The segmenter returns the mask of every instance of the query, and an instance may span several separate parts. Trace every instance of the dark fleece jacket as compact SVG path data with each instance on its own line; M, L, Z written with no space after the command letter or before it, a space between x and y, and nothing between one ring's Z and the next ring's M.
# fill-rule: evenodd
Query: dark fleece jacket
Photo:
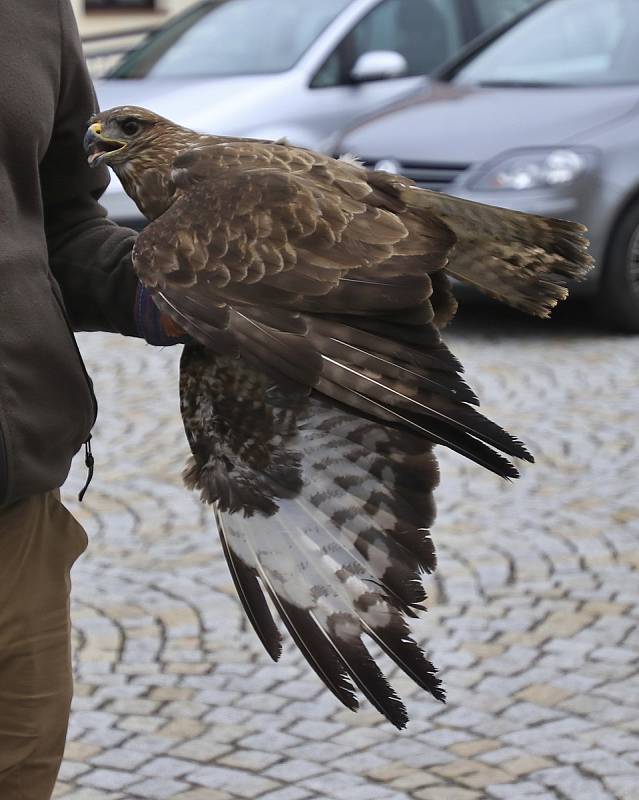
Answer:
M1 0L0 15L0 506L62 485L68 473L71 459L88 437L97 412L93 392L71 330L102 330L137 336L134 313L137 282L129 262L134 233L108 222L97 200L108 184L106 169L89 170L82 147L83 133L95 105L69 0Z

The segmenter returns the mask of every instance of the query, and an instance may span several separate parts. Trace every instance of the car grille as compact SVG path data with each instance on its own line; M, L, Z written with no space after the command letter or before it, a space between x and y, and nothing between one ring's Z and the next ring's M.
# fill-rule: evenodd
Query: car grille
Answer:
M413 180L421 187L436 191L445 191L447 186L463 174L471 165L467 164L455 164L411 162L399 162L398 173ZM364 159L365 167L372 168L380 161Z

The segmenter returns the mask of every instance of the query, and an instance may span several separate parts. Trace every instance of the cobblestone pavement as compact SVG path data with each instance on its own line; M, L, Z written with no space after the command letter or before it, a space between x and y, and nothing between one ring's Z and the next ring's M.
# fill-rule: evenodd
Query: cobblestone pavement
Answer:
M415 629L442 672L450 695L447 706L434 702L401 677L394 676L414 721L400 734L367 706L357 716L341 708L289 646L278 665L272 665L239 609L210 515L180 484L180 474L186 451L177 411L177 353L101 335L81 336L81 344L97 386L102 410L94 441L98 471L82 507L73 498L85 475L79 458L65 497L90 532L90 548L74 569L73 611L77 684L66 758L55 796L71 800L221 800L258 797L264 800L451 800L568 798L578 800L639 799L639 544L639 340L598 333L569 315L549 325L479 307L448 334L488 412L530 444L539 461L510 485L452 454L440 452L443 474L435 536L441 565L430 587L430 611Z

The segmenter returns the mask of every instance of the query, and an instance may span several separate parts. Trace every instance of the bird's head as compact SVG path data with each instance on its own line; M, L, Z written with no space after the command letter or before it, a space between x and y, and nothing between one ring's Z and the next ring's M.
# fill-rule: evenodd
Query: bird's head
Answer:
M94 167L103 162L114 166L133 158L151 144L161 130L172 125L169 121L145 109L131 106L121 106L94 115L90 120L84 139L84 148L87 153L89 164Z
M105 163L117 171L128 163L136 161L141 165L147 160L152 158L157 165L174 157L182 149L194 143L200 137L193 131L182 127L145 108L130 106L120 106L98 113L91 118L84 139L84 148L87 153L89 164L93 167Z
M190 129L182 127L146 109L133 106L120 106L96 114L90 119L84 139L84 147L91 167L107 164L117 174L125 190L148 218L155 218L170 205L174 188L171 179L172 164L178 154L201 141L203 137Z

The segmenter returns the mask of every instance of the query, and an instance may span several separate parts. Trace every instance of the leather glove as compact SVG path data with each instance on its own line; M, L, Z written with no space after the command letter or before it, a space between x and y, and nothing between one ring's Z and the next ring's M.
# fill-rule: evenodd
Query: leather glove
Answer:
M172 318L160 311L153 300L151 292L139 283L136 293L134 314L137 329L141 337L145 339L149 344L157 346L167 346L184 343L190 339L182 328L174 322Z

